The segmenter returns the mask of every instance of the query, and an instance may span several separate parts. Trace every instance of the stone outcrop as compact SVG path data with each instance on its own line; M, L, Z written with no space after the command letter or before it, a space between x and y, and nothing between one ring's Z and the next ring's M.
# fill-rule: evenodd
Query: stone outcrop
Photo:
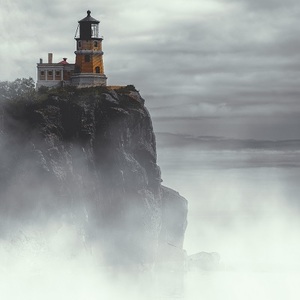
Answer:
M63 218L79 226L86 243L99 249L107 261L113 263L152 263L159 257L168 257L168 251L181 253L186 225L187 209L187 201L176 192L161 185L161 174L156 162L156 145L150 116L144 105L144 100L132 85L118 90L110 90L106 88L73 89L48 91L39 94L38 99L24 103L7 103L2 106L1 114L0 149L0 189L2 228L30 223L45 224L51 219Z

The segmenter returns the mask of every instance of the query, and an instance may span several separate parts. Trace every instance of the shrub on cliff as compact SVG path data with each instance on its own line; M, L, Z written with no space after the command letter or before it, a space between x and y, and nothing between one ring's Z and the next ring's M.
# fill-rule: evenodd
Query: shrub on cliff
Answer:
M36 97L35 84L33 78L29 77L31 78L19 78L15 80L12 82L6 81L0 82L0 101L11 101L28 100L32 100Z

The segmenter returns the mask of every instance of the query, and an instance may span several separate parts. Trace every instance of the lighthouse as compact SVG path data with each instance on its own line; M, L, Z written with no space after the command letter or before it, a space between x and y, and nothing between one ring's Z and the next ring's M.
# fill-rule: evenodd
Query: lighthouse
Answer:
M99 35L99 23L101 22L95 19L91 16L91 11L87 10L87 16L83 19L77 22L79 23L75 36L76 44L76 48L75 55L76 55L74 72L71 78L71 85L82 87L87 86L107 86L107 78L104 72L103 55L102 46L102 42L103 38Z
M41 57L39 64L37 62L37 89L43 86L50 88L61 86L70 85L78 87L107 86L107 78L104 72L102 44L102 38L99 33L99 21L93 18L89 9L87 12L87 16L78 22L79 23L75 34L76 47L75 54L75 64L67 62L67 58L63 58L63 60L59 62L53 62L53 53L48 53L48 61L45 63Z

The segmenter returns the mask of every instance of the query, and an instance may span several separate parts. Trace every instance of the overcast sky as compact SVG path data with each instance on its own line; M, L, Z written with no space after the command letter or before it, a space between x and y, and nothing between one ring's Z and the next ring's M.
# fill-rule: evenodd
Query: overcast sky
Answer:
M286 225L279 230L270 222L253 222L251 212L264 210L260 205L267 205L268 209L282 206L274 204L286 201L289 207L293 208L292 201L299 203L300 95L300 0L294 0L126 0L103 0L99 1L57 0L46 1L30 0L0 0L0 81L32 76L36 80L36 64L41 57L46 61L48 52L53 52L55 63L67 56L69 62L74 62L75 41L74 36L79 20L85 17L88 9L92 10L92 16L100 21L100 31L104 38L103 44L105 71L110 85L134 84L146 101L146 105L151 114L157 138L158 152L158 162L162 169L163 183L177 190L189 200L189 224L185 246L188 251L208 250L219 251L225 262L227 252L235 256L251 246L252 255L256 257L267 257L279 250L282 260L291 254L288 242L298 240L298 217L282 216ZM209 209L216 215L206 214ZM296 242L298 256L300 246ZM244 211L250 212L245 218ZM218 216L219 211L225 218Z
M69 62L74 62L75 43L73 39L77 25L77 21L85 17L88 9L92 10L92 16L101 21L100 28L103 37L105 71L110 84L134 84L145 99L154 121L154 127L157 132L167 132L185 134L222 136L234 138L277 139L295 139L300 137L300 34L300 2L296 0L177 0L170 1L116 0L91 1L87 4L82 1L73 1L1 0L0 18L1 30L0 56L1 64L0 80L13 80L19 77L36 77L36 64L41 56L46 61L48 52L54 52L54 61L59 61L64 57L68 57Z

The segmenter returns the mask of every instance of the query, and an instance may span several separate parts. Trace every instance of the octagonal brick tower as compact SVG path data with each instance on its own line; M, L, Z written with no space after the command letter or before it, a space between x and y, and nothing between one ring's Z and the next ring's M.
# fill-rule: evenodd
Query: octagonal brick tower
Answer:
M99 34L99 21L91 17L91 11L88 9L86 17L78 22L79 23L75 38L76 42L76 49L75 53L76 57L74 74L71 78L71 84L77 86L107 86L107 78L104 72L103 55L102 46L102 42L103 38Z

